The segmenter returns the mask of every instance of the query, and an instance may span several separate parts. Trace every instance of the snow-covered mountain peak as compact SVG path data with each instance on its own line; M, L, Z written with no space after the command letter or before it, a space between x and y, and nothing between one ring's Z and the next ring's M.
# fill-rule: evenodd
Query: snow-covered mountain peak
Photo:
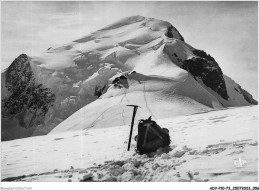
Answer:
M71 130L124 125L130 122L131 110L125 105L136 104L142 107L142 115L137 116L137 120L151 115L156 119L201 112L226 107L243 106L257 103L248 92L243 89L231 79L225 75L214 58L205 52L194 48L187 43L177 29L168 22L140 16L132 16L121 20L88 35L75 40L60 47L50 49L38 56L31 57L24 54L18 57L2 75L2 140L6 140L44 134ZM10 79L17 80L11 84Z

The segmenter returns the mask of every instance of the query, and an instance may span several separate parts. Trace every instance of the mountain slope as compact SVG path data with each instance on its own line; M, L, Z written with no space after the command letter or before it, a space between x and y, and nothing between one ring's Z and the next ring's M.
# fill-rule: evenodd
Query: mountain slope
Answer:
M151 115L157 119L180 115L185 115L227 107L243 106L257 104L250 94L229 78L225 76L215 59L203 51L194 48L185 42L182 36L177 29L167 22L140 16L134 16L121 20L95 32L60 47L49 49L38 57L30 57L26 55L19 56L2 75L2 140L8 140L25 137L70 130L74 130L80 128L75 124L82 123L81 129L93 127L107 127L129 123L131 112L130 108L126 109L126 104L137 104L142 106L143 118ZM73 114L79 117L77 121L67 118ZM82 117L84 123L79 121Z
M152 153L150 157L146 155L140 155L135 153L136 144L134 137L137 133L137 126L134 127L130 151L127 151L127 147L130 129L129 125L97 129L90 129L86 131L67 131L67 132L3 142L2 145L1 166L2 172L1 176L2 181L27 181L42 182L57 181L67 182L69 179L74 182L82 180L85 175L92 173L95 181L128 181L141 182L139 181L162 182L207 181L212 182L258 182L258 133L259 129L258 124L258 106L250 106L248 107L232 108L198 114L194 115L173 117L156 121L162 128L168 128L172 141L167 154L161 151L156 153ZM239 164L240 160L246 161L246 164ZM116 173L117 168L121 169L120 173ZM188 172L194 176L189 177ZM140 110L136 113L142 114Z

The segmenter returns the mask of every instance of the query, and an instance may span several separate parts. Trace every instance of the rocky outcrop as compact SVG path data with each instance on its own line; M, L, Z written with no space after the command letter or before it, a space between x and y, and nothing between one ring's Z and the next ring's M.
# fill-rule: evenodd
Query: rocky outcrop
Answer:
M45 87L41 84L36 83L34 75L31 68L28 56L23 54L16 58L7 70L3 75L5 75L5 85L6 89L9 93L11 95L2 99L2 121L6 121L7 119L12 120L18 119L19 125L23 128L33 128L37 125L43 122L44 117L55 100L55 95L49 88ZM7 131L2 131L2 141L6 140L11 139L12 136L8 134L8 128Z
M124 75L119 76L121 77L117 77L112 81L112 85L113 83L114 87L119 88L124 88L122 87L126 88L129 88L129 83L128 85L127 77Z
M256 105L259 103L255 100L254 100L252 95L241 87L242 86L238 85L238 89L236 88L234 88L236 91L243 95L243 96L248 103L255 105Z
M167 30L167 31L165 35L170 38L174 38L175 37L174 34L175 33L177 32L180 37L180 40L183 41L184 41L184 38L183 37L176 28L171 25Z
M223 98L227 100L229 98L226 87L222 71L215 59L201 50L194 50L193 53L196 57L186 60L183 61L183 65L182 68L186 70L192 74L196 80L201 79L203 83L217 93Z

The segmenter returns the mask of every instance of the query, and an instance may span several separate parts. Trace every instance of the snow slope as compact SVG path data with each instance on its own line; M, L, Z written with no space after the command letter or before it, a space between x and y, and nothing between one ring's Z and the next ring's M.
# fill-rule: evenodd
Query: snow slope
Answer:
M258 106L247 106L249 107L231 108L184 116L173 117L156 121L160 126L169 129L172 142L169 148L161 149L149 156L145 155L137 155L134 150L136 145L134 137L137 133L137 126L135 125L132 139L131 150L127 152L127 146L130 127L126 125L107 128L94 129L92 128L81 131L67 131L67 132L34 137L2 142L1 147L1 169L2 180L8 181L81 181L92 173L94 181L179 181L226 181L235 182L258 181L258 110ZM82 124L79 123L75 128L80 129ZM74 114L72 118L79 119ZM143 114L140 110L138 114Z
M224 75L214 58L203 51L194 48L185 42L179 31L168 22L140 16L134 16L121 20L95 32L59 47L50 49L38 56L32 57L23 54L18 57L2 75L2 141L51 133L82 129L93 127L108 127L128 124L131 113L130 108L126 108L125 104L139 104L142 108L143 118L152 115L156 120L173 116L185 115L222 108L244 106L257 104L250 94L233 81ZM78 123L84 124L79 128ZM83 122L79 121L82 117ZM78 119L74 120L77 115Z

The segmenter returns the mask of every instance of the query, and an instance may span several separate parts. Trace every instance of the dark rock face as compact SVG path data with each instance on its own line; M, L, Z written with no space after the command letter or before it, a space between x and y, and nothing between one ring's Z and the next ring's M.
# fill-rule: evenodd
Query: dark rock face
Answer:
M223 98L227 100L229 98L226 87L222 71L218 64L214 59L214 58L209 55L207 55L204 51L198 50L194 50L193 52L197 57L183 61L183 65L182 68L186 70L192 74L196 80L200 78L206 86L210 88L217 93Z
M121 88L125 87L123 88L129 88L129 83L128 85L127 77L125 75L121 75L121 76L114 79L112 83L113 85L114 83L114 87Z
M243 95L243 96L248 103L255 105L256 105L259 103L255 100L254 100L252 95L245 90L239 85L238 84L238 89L234 88L236 91Z
M48 110L52 105L55 100L55 95L50 89L45 87L41 84L36 84L34 76L27 55L23 54L16 58L7 70L5 74L5 85L6 89L10 92L10 96L2 99L2 119L7 118L11 119L17 118L21 127L26 128L32 128L39 124L44 117ZM10 139L4 136L5 131L2 131L2 141ZM3 127L3 121L2 124Z
M173 32L173 31L177 31L181 39L179 40L184 41L184 38L183 37L176 28L171 25L168 29L165 35L170 38L173 38L174 37Z
M102 88L98 86L95 87L94 96L100 97L103 93L106 88L106 86L103 86Z
M11 94L12 95L8 98L2 100L2 108L4 112L2 113L5 115L14 115L20 112L23 108L24 104L28 101L28 97L24 91L26 90L27 91L29 87L26 87L31 84L33 74L29 63L28 58L25 54L23 54L16 58L7 70L6 72L5 85L7 89Z

